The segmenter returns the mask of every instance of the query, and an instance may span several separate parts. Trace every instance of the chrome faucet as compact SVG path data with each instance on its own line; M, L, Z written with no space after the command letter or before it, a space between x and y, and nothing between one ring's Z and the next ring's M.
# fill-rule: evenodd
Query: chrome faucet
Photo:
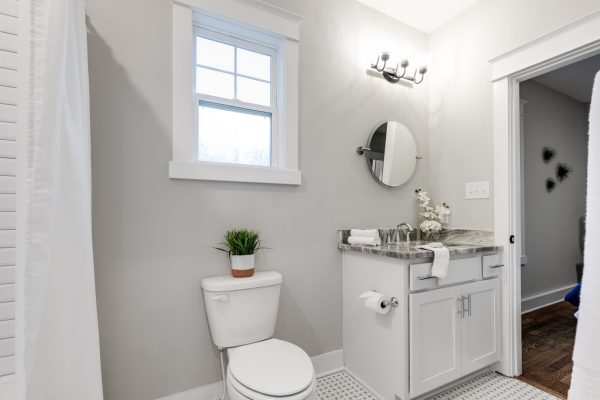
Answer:
M407 227L408 229L406 237L406 243L409 244L410 242L410 236L413 231L413 227L409 224L405 222L402 222L396 226L396 233L398 240L399 243L400 239L400 228L403 227Z

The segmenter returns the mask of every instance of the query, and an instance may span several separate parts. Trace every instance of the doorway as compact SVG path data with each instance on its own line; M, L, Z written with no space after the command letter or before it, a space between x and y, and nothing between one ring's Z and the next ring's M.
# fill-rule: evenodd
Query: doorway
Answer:
M493 191L494 223L494 236L496 244L504 247L503 258L505 267L502 276L502 356L496 367L497 371L508 376L519 376L522 372L522 340L521 285L521 247L520 144L520 98L519 93L520 83L527 80L600 54L600 11L496 57L490 61L492 68L493 98L493 139L494 157L493 161L494 179Z
M588 117L594 78L600 67L600 56L594 56L522 82L519 87L521 109L520 122L521 273L522 347L522 379L565 399L570 385L573 351L577 321L575 314L579 303L579 286L583 264L583 242L586 204Z

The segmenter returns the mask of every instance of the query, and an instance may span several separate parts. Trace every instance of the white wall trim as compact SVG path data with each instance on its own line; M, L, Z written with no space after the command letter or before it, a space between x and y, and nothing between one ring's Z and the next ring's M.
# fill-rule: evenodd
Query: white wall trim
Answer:
M315 374L319 377L341 370L344 366L343 351L344 350L341 349L326 353L315 356L311 358L315 369Z
M301 185L301 173L298 171L264 167L242 166L223 164L216 164L197 162L171 161L169 164L169 177L176 179L188 179L218 181L261 183L276 184L297 185Z
M221 16L238 21L251 26L259 26L264 29L282 36L290 40L298 41L300 37L300 24L303 18L299 15L288 11L276 6L257 0L173 0L173 3L190 8L204 11L216 15Z
M155 400L213 400L218 399L222 392L222 381L218 381L213 383L163 397ZM311 358L317 377L323 376L344 369L343 358L343 351L342 349L318 355Z
M522 366L521 339L521 258L520 153L520 111L519 82L600 53L600 11L582 19L491 60L493 75L493 132L494 154L494 235L496 244L504 246L504 262L506 266L503 281L502 295L503 299L502 345L504 350L497 370L507 376L520 375ZM510 243L509 238L513 234L515 243Z
M489 61L492 62L493 80L497 80L530 67L534 65L548 61L572 51L574 49L579 49L583 54L582 58L586 58L587 51L586 47L592 42L591 38L600 36L600 10L541 37L500 55ZM559 68L562 64L554 67Z
M539 293L528 297L522 298L521 305L522 314L524 314L548 306L555 304L564 300L565 294L569 292L576 285L570 285L561 287Z

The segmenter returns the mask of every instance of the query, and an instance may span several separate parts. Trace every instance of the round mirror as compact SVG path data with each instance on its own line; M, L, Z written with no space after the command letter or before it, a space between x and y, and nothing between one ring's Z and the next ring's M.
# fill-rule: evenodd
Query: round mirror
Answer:
M416 171L420 157L418 153L416 140L413 134L405 125L400 122L391 120L383 123L376 127L369 137L366 148L361 148L365 154L368 167L373 177L382 185L388 187L399 187L407 183L412 177Z

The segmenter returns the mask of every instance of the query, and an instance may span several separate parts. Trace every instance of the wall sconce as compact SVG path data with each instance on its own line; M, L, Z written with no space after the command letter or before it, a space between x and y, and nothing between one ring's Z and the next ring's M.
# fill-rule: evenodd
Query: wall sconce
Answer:
M406 74L409 63L409 59L404 59L399 62L397 62L395 67L391 67L387 65L390 58L390 54L384 51L377 59L376 63L371 63L371 68L381 73L386 80L392 83L396 83L402 79L412 82L415 84L419 84L423 81L425 73L427 73L427 66L422 66L415 69L413 74L407 76Z

